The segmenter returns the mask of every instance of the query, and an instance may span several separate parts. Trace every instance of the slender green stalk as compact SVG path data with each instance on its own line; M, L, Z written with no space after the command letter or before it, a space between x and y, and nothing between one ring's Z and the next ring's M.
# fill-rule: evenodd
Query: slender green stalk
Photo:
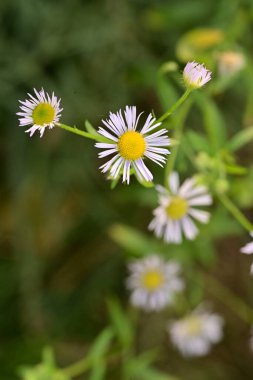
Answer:
M240 318L249 325L253 325L253 309L244 302L237 296L215 278L205 273L204 275L207 279L209 283L208 290L214 294L214 296L221 300L225 304Z
M168 109L161 117L156 120L156 124L157 122L161 122L163 121L175 111L186 99L189 95L192 90L193 89L188 88L187 89L184 93L173 106Z
M104 137L99 135L100 134L91 134L87 132L85 132L75 127L72 127L64 124L58 123L56 123L56 127L57 126L63 129L78 135L83 137L87 138L101 142L108 142L109 140Z
M63 369L62 372L64 372L65 375L71 378L72 378L76 377L85 372L91 367L92 363L91 357L86 357L69 366Z
M224 194L220 194L219 197L220 200L225 207L236 219L244 228L250 232L253 231L253 226L248 220L241 212L233 202Z
M95 365L94 358L91 356L87 356L82 359L71 365L61 370L67 376L71 378L74 378L84 373ZM104 357L104 360L109 364L119 360L120 359L124 356L124 352L117 352L108 355Z
M176 141L180 141L182 136L184 123L185 120L189 111L191 104L191 102L187 102L182 109L182 111L179 117L178 116L177 124L174 131L173 138ZM180 144L177 144L173 149L167 161L167 163L165 167L164 181L166 188L168 185L168 177L172 171L174 166L179 149Z

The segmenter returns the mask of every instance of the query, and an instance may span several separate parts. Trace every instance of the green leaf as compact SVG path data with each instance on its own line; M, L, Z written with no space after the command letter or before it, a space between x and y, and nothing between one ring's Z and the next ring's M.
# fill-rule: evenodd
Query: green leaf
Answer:
M224 146L226 142L226 126L222 114L218 108L215 102L210 98L203 92L199 92L195 91L194 96L197 102L197 104L201 111L203 116L204 124L210 145L213 151L215 152Z
M120 177L119 175L118 177L112 180L111 183L110 187L112 191L115 187L116 187L119 181Z
M61 370L57 368L55 363L53 351L50 347L46 347L43 351L42 356L42 362L39 364L32 367L21 367L19 372L22 377L23 380L70 380L70 378Z
M234 164L225 164L226 171L228 174L239 175L243 175L247 174L248 170L248 169L242 166Z
M150 366L156 357L155 351L149 351L137 357L129 359L124 368L125 379L138 380L179 380L179 379L159 371Z
M208 152L210 151L210 144L208 140L203 134L190 130L185 135L185 137L189 142L194 150L197 152L203 151Z
M96 135L98 134L96 130L88 120L86 120L85 123L85 127L88 133L90 133L92 135Z
M101 359L104 355L108 349L112 340L114 336L113 328L109 327L105 329L104 329L94 342L90 350L89 355L92 361L96 361Z
M105 379L106 365L104 361L98 361L100 362L96 362L96 364L92 369L90 374L88 378L88 380L103 380Z
M132 344L134 336L134 333L133 328L129 320L126 315L125 311L121 308L118 302L114 299L109 299L107 302L108 307L111 320L117 336L122 346L122 348L126 349Z
M114 224L109 230L109 234L112 239L129 252L138 256L142 256L151 251L156 249L157 245L150 239L149 239L143 234L139 232L133 228L123 225L119 224Z
M160 101L162 106L163 110L166 111L178 100L178 96L177 92L171 82L169 78L165 78L165 76L161 74L159 75L158 75L156 84L157 92Z
M230 151L232 152L236 151L253 140L253 126L251 126L239 132L226 144L226 148Z

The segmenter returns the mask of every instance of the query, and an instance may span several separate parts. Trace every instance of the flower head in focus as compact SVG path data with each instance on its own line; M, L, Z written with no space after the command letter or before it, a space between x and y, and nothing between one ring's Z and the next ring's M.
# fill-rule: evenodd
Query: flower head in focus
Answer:
M104 150L98 154L102 158L113 155L108 161L100 167L103 173L110 172L110 176L115 180L122 171L123 177L123 182L130 183L130 169L133 168L140 181L152 181L153 175L144 163L144 158L148 158L161 166L166 162L165 156L171 153L166 149L161 147L170 146L170 141L167 135L166 129L161 129L153 133L149 134L153 130L161 125L161 123L155 123L155 119L150 113L140 132L136 130L141 114L137 116L136 111L136 107L130 107L126 106L123 117L121 110L116 113L110 113L108 120L101 120L107 129L100 127L98 133L110 140L106 143L96 143L95 146Z
M59 120L61 116L61 111L63 110L60 106L60 100L52 92L52 97L42 89L38 92L35 88L34 90L35 95L28 94L29 98L24 101L19 101L21 104L20 108L22 112L19 112L16 114L22 117L18 119L21 126L33 125L25 131L31 134L29 135L32 136L37 129L40 133L40 137L42 137L46 128L52 129Z
M197 206L204 206L212 204L212 199L208 192L206 187L202 185L198 185L195 177L185 180L183 184L179 187L179 176L177 172L172 172L168 179L170 191L161 186L156 186L157 190L160 195L159 200L159 206L153 211L154 218L149 225L149 229L154 231L155 235L158 237L164 237L165 242L178 244L182 242L182 234L184 234L187 239L192 240L197 236L198 230L192 219L195 219L202 223L208 223L210 215L208 212L194 208Z
M223 331L222 331L224 322L222 317L213 313L208 312L202 308L197 308L184 318L177 320L169 324L168 331L172 342L185 357L202 356L208 354L211 348L212 344L218 343L222 339Z
M249 254L253 254L253 241L249 243L248 243L240 249L240 251L241 253L249 255ZM253 275L253 264L252 262L250 270L250 274ZM253 239L253 230L250 234L250 235Z
M207 70L204 66L203 64L199 64L193 61L194 62L188 62L185 67L183 73L183 78L185 83L188 88L196 89L201 87L205 85L207 82L211 80L211 71Z
M141 308L147 311L157 311L161 310L173 302L173 297L177 291L181 291L184 287L184 283L179 276L180 266L177 262L171 261L165 261L159 256L154 254L147 257L135 261L129 264L129 268L130 274L127 280L127 287L132 291L130 299L133 306Z

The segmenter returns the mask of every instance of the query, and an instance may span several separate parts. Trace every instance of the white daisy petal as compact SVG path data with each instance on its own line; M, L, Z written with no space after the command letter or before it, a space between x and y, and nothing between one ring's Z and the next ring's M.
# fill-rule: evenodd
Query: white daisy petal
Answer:
M109 160L109 161L104 164L100 166L100 170L101 168L103 173L107 172L113 163L114 162L121 156L118 155L116 155Z
M107 148L105 149L109 148L113 148L118 146L117 145L113 143L97 143L96 142L95 147L102 148Z
M198 210L193 208L189 208L188 212L192 217L196 219L202 223L208 223L208 222L210 218L210 214L207 212L202 210Z
M244 247L243 246L240 250L241 253L248 254L253 254L253 242L249 242L251 243L247 243Z
M192 206L198 206L211 205L212 203L212 199L210 195L208 194L207 194L194 198L189 199L189 205Z
M240 251L241 253L246 254L248 255L253 254L253 242L249 242L251 243L248 243L240 249ZM250 274L253 275L253 264L252 262L250 269ZM252 237L253 237L253 233L251 230L250 235Z
M104 128L100 127L98 131L98 133L107 138L115 142L119 141L118 140L116 137L106 131Z
M127 183L128 184L129 184L130 178L130 168L131 164L129 160L128 162L127 159L124 163L123 176L123 182L126 181Z
M186 216L181 219L182 227L183 230L186 237L187 238L190 240L192 240L197 236L198 232L198 230L196 226L191 219L187 216Z
M112 154L113 153L117 152L117 148L111 148L113 149L108 149L104 151L99 153L99 158L102 158Z
M124 161L122 158L123 157L119 157L117 161L113 164L110 170L110 173L113 178L117 178L118 175Z
M112 144L108 143L96 143L95 146L103 151L99 153L99 158L107 157L111 154L115 154L121 158L120 162L111 159L101 167L104 173L109 171L113 178L120 173L123 168L123 182L130 183L130 169L133 167L140 181L152 181L153 175L144 163L143 158L148 158L162 167L166 160L165 156L170 153L168 149L162 148L170 145L170 141L167 136L167 131L163 129L147 136L146 133L158 127L161 123L155 123L155 118L150 114L146 120L143 127L140 132L136 131L141 114L137 115L136 107L132 107L126 106L123 117L121 110L116 113L110 113L108 120L102 121L106 129L99 126L98 133L112 141Z
M176 194L178 192L179 184L179 176L177 172L172 172L171 175L170 175L168 180L170 189L172 193L172 194Z
M146 120L146 121L142 129L141 128L141 133L144 134L149 131L150 131L150 128L153 123L155 119L153 119L152 114L149 114L147 119ZM158 126L161 124L157 123L159 124ZM156 126L157 128L157 125Z
M30 133L31 137L37 129L40 133L40 137L42 137L47 126L51 130L59 120L61 116L61 111L63 110L60 106L60 99L57 99L53 92L52 97L42 89L39 93L35 88L34 90L35 96L28 93L29 98L31 99L23 101L18 100L21 104L20 109L23 112L17 112L17 115L22 116L19 119L19 125L22 126L31 125L31 127L24 132Z
M190 190L192 190L192 189L196 184L196 180L193 176L192 178L186 179L182 185L181 185L179 193L180 196L184 197L189 194Z
M187 197L188 199L204 194L208 192L207 188L205 186L201 185L198 185L192 188L187 191Z

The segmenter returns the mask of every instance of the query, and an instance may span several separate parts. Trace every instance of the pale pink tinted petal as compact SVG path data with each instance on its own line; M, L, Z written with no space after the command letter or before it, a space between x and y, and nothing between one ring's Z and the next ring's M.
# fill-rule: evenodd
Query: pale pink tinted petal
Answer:
M253 242L251 242L247 244L239 250L241 251L239 252L246 254L252 254L253 252Z

